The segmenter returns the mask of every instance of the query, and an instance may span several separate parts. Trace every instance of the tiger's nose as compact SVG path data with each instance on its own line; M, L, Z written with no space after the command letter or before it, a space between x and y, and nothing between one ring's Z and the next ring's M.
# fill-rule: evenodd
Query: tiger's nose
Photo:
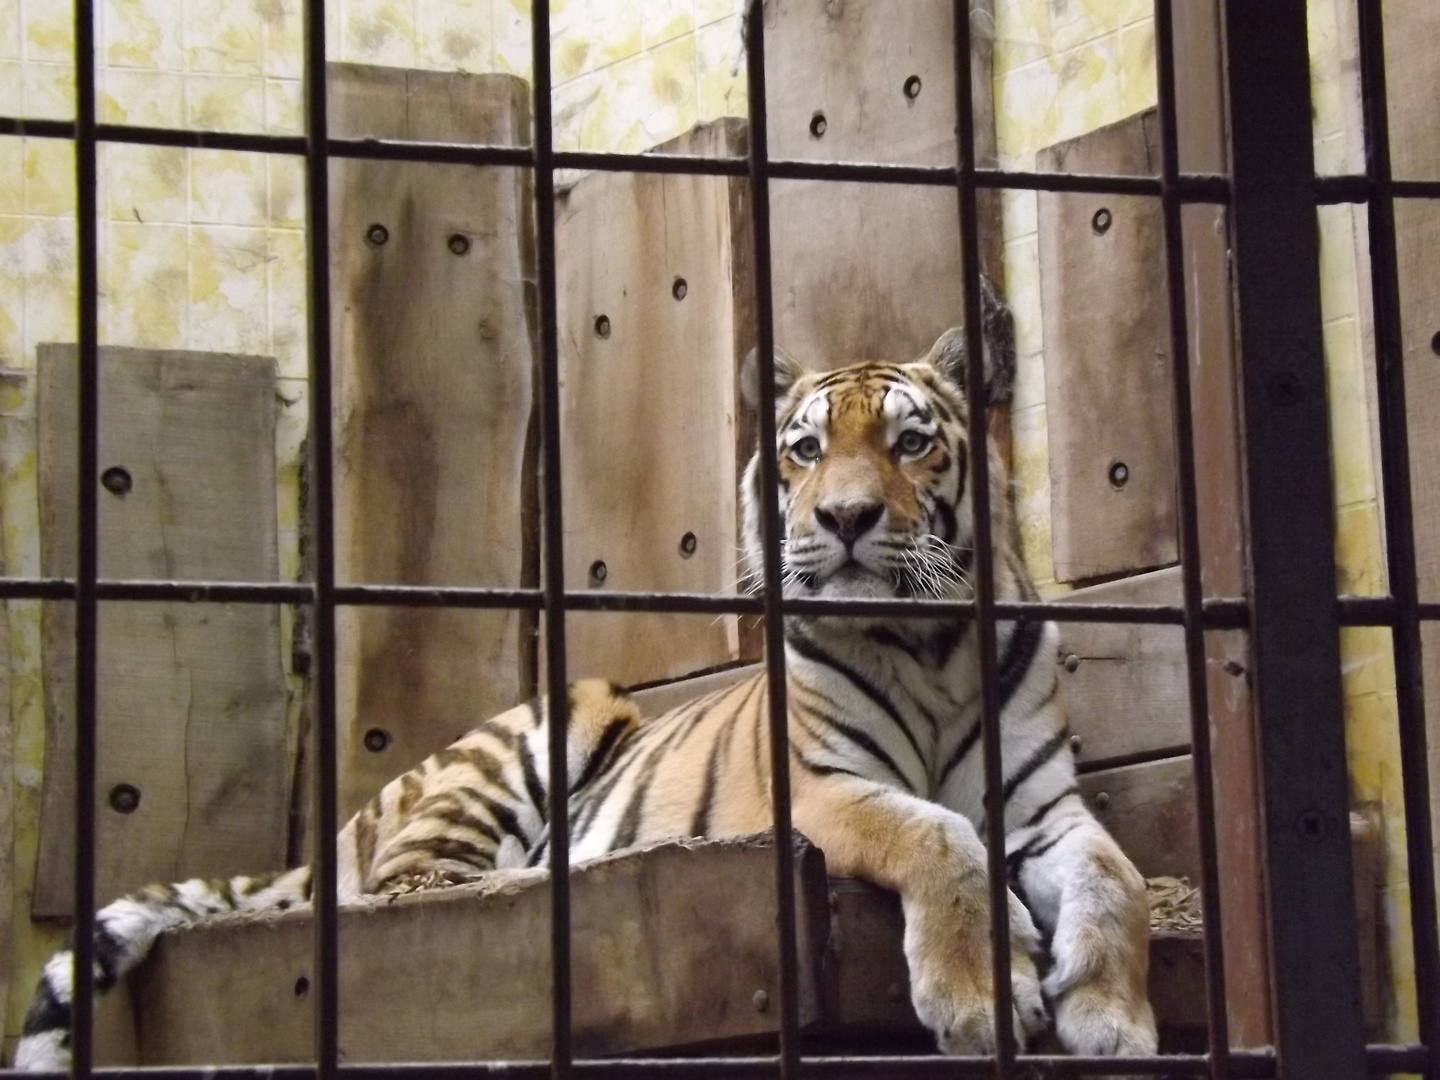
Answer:
M848 547L877 524L884 512L884 503L870 500L854 500L832 503L826 506L817 506L814 512L818 524L827 531L832 533Z

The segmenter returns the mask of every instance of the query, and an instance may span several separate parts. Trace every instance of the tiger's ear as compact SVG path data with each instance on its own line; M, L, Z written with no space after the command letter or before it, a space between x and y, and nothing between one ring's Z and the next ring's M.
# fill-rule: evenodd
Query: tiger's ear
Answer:
M774 351L775 398L778 405L805 371L797 361L777 347ZM741 392L746 403L753 409L758 408L760 397L758 349L752 348L743 359L741 371Z
M1011 400L1016 358L1013 315L988 277L981 276L981 310L984 386L983 400L987 405L1002 404ZM945 331L924 358L945 376L966 391L967 397L975 398L967 382L967 354L964 329L957 327Z

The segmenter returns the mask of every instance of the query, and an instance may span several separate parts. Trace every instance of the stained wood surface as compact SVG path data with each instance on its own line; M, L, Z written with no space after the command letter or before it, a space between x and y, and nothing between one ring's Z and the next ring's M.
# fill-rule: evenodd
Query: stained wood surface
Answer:
M735 279L732 185L730 178L595 172L582 178L558 199L556 213L566 585L571 588L732 593L736 585L737 370L752 337L736 298L745 282ZM648 613L573 614L567 621L568 670L573 677L593 674L624 684L676 676L736 659L739 645L734 617ZM696 130L661 149L700 154L732 153L741 129L722 121ZM685 536L694 537L694 553L684 553ZM603 563L603 582L591 571Z
M335 159L331 164L331 248L336 417L335 486L337 580L343 583L510 587L537 584L532 398L534 278L529 180L523 169ZM516 612L368 607L337 612L337 693L339 713L339 813L344 819L395 775L531 692L530 617ZM331 130L336 136L516 144L529 138L528 86L517 78L331 64Z
M101 902L148 882L279 867L283 861L289 769L278 608L268 606L117 602L100 607L96 898ZM270 358L106 347L100 354L100 467L127 469L132 487L124 495L99 491L99 571L102 577L273 582L277 574L274 436L275 366ZM40 918L69 915L73 898L74 606L48 603L42 618L47 727L39 860L32 914ZM38 449L43 575L76 573L76 354L73 346L41 345L39 352ZM139 806L128 814L113 809L109 796L122 783L139 790Z
M944 331L963 322L958 203L953 188L775 180L770 187L776 343L811 369L826 369L863 359L907 361L925 352ZM951 5L941 0L890 0L868 4L816 3L811 0L774 0L765 6L770 155L777 158L955 165L954 61ZM823 137L813 137L810 125L818 112L826 118ZM921 80L918 96L907 98L904 85L913 76ZM999 217L986 217L994 229Z
M1167 303L1165 299L1162 224L1159 201L1142 196L1039 194L1039 230L1050 464L1052 540L1057 581L1076 581L1156 567L1176 560L1173 458ZM1038 152L1039 171L1148 175L1158 171L1158 133L1153 110ZM1114 470L1125 469L1123 483Z
M1182 627L1169 626L1058 622L1060 638L1057 659L1071 729L1080 742L1077 755L1082 763L1096 763L1137 754L1188 748L1190 737L1188 692ZM1093 603L1180 604L1182 590L1178 566L1077 590L1060 597L1063 602L1079 604Z
M1395 206L1403 355L1419 597L1424 601L1440 600L1440 422L1440 300L1440 206L1423 200L1397 200ZM1385 5L1385 31L1393 166L1396 177L1433 179L1440 176L1440 142L1436 119L1440 114L1440 59L1432 45L1440 33L1440 8L1423 0L1393 0ZM1440 790L1440 623L1421 623L1430 787L1434 814L1435 792Z
M0 666L0 957L7 957L6 962L0 964L0 1015L8 1016L8 1001L14 964L13 957L14 859L15 822L14 814L16 779L14 771L14 718L10 666L7 662ZM10 637L7 605L0 605L0 656L10 657ZM4 529L4 511L0 506L0 529ZM4 573L4 557L0 552L0 573ZM0 415L0 425L8 424L8 419Z
M773 847L766 840L719 843L671 843L596 860L572 875L574 1031L575 1054L590 1057L773 1032L778 1022L778 967ZM346 1061L440 1061L544 1058L551 1052L550 890L546 871L510 871L490 883L415 894L341 909L340 1047ZM137 980L139 1056L143 1064L301 1062L313 1057L314 993L297 993L297 979L311 977L312 916L305 910L257 918L231 918L164 937ZM797 850L801 1022L818 1019L827 911L823 856L803 843ZM762 1009L754 1004L757 990L769 995Z

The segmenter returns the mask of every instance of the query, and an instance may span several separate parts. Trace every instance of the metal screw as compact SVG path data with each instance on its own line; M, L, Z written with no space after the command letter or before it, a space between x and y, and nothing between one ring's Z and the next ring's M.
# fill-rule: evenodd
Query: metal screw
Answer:
M591 584L595 586L603 585L608 576L608 568L606 564L603 560L596 560L590 565L589 574Z
M594 321L594 331L597 336L603 339L608 338L611 333L611 324L608 316L601 314L596 317Z
M1070 747L1073 753L1078 754L1081 752L1082 744L1081 738L1077 735L1073 735L1070 739Z
M380 223L373 223L367 229L365 236L367 243L374 247L378 247L384 245L388 240L388 229Z
M392 741L389 733L383 729L377 728L371 728L364 733L363 742L366 749L372 752L377 753L384 751Z
M1228 674L1234 677L1237 677L1245 674L1245 668L1238 662L1232 659L1225 662L1222 669Z
M132 785L125 783L114 786L109 794L109 803L112 809L121 814L129 814L134 812L140 804L141 795L138 789Z
M1105 811L1110 806L1110 797L1107 792L1102 792L1097 793L1094 797L1094 804L1096 809L1100 811Z
M1129 480L1129 473L1128 466L1123 462L1115 462L1110 467L1108 471L1109 480L1112 486L1117 489L1123 488Z
M1080 665L1080 658L1074 654L1070 654L1065 657L1063 664L1066 670L1073 673L1077 670Z
M698 542L694 532L687 532L682 536L679 547L680 553L682 557L688 558L694 554L696 550Z
M448 239L447 244L450 251L457 256L463 256L469 253L471 243L468 237L459 233L451 235Z
M903 92L906 98L912 101L917 98L921 90L922 85L921 80L917 75L912 75L905 80L903 87Z
M752 998L752 1002L756 1010L760 1012L765 1012L769 1004L769 997L767 992L763 989L758 989L754 994Z
M1113 222L1113 218L1110 210L1103 207L1096 211L1092 218L1092 229L1098 235L1102 235L1109 230Z
M101 484L108 491L117 496L122 497L132 490L133 482L131 475L124 467L113 466L104 470L101 476Z
M688 286L686 280L681 277L676 277L672 286L672 296L677 301L684 300L688 292Z
M827 122L824 113L817 111L812 117L809 127L810 133L813 138L821 138L825 134L827 127Z
M308 995L310 984L308 977L301 975L296 981L294 987L294 993L297 998L302 998Z

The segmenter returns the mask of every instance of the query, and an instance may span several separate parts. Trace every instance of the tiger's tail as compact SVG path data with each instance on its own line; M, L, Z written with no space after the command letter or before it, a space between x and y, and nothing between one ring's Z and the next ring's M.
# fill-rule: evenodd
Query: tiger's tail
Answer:
M312 876L309 866L274 874L214 880L196 879L172 885L150 885L105 906L95 914L93 982L97 991L105 993L145 958L160 933L192 924L209 916L230 911L281 910L311 899ZM25 1020L22 1036L16 1047L13 1068L23 1071L63 1071L69 1068L71 1055L73 953L68 943L46 962Z

